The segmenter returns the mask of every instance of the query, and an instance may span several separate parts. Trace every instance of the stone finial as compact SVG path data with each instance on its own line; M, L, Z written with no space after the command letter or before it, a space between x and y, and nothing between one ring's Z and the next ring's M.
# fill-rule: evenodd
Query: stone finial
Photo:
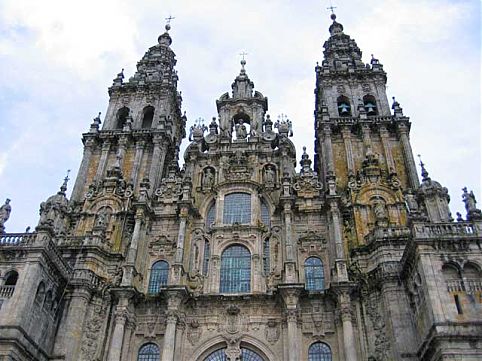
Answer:
M168 33L171 28L170 21L176 18L169 16L170 17L166 18L165 32L158 37L158 41L159 45L169 47L172 43L172 39Z
M97 116L94 119L93 117L93 122L91 123L89 132L91 133L95 133L98 132L101 122L100 115L101 117L101 112L99 112Z
M302 174L311 172L311 166L312 162L309 158L309 156L306 151L306 146L303 147L303 152L300 163L301 167L302 167L301 172Z
M430 180L429 174L425 167L425 165L422 161L421 156L420 154L416 155L419 157L421 170L422 179L423 181L427 181Z
M66 177L65 177L58 193L58 194L62 195L66 196L65 195L67 188L68 181L70 180L69 175L71 171L69 168L67 171Z
M123 84L124 76L124 68L122 68L121 72L117 74L116 78L113 81L113 85L116 86L121 86Z
M392 104L392 108L394 112L395 117L402 117L403 115L403 110L400 105L398 101L396 101L395 97L392 97L393 102Z

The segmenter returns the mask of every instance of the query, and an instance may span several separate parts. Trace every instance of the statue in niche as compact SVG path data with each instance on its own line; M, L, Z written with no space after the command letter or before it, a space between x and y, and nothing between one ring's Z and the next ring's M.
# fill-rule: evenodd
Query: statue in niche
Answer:
M7 220L9 219L11 211L11 207L9 203L10 203L10 199L7 198L5 202L0 208L0 228L3 228L4 225Z
M247 129L245 125L244 124L243 120L239 120L237 124L235 125L236 139L238 140L247 138Z
M376 198L373 203L372 207L375 217L378 226L379 225L386 225L388 218L388 213L385 204L381 198Z
M408 190L405 195L405 199L407 207L410 213L413 213L418 211L418 203L414 194L413 191L409 190Z
M264 169L264 182L266 186L274 186L275 184L275 171L273 166L269 165L267 165Z
M110 220L110 214L109 210L105 207L101 208L101 209L97 215L95 222L95 227L98 228L107 228L108 224Z
M210 189L214 185L215 175L213 168L209 167L208 167L204 169L202 180L202 188L205 189Z

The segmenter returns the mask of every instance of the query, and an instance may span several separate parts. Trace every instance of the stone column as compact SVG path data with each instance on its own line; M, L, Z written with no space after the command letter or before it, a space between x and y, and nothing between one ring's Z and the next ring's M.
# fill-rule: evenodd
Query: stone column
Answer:
M54 355L60 355L65 354L65 361L77 361L80 353L81 340L83 332L83 326L89 303L92 295L89 289L85 288L77 288L69 295L70 300L68 308L64 313L54 347Z
M119 300L114 313L114 327L111 338L108 354L107 361L120 361L121 359L123 345L126 326L126 323L130 321L131 315L131 299L134 295L133 289L115 289L113 290Z
M126 151L128 140L126 136L122 136L119 138L118 145L118 155L120 158L122 163L124 160ZM121 162L121 169L123 168Z
M130 177L132 183L135 189L139 175L140 168L144 150L145 145L145 141L143 140L138 140L136 144L136 148L135 155Z
M175 361L174 358L176 339L176 328L178 317L179 307L183 299L184 294L185 290L180 288L176 289L166 290L167 296L167 312L166 327L164 337L164 341L161 361Z
M133 278L134 276L136 264L138 245L141 233L141 228L145 221L145 214L143 208L137 208L135 216L135 223L131 241L127 256L126 266L124 266L124 270L122 282L122 286L132 286Z
M129 355L131 340L133 334L135 329L136 325L134 320L128 320L126 324L125 334L124 339L125 340L123 350L122 348L122 353L121 360L124 361L128 361L130 360Z
M83 156L82 160L72 193L71 200L76 201L80 201L83 197L82 190L83 192L87 178L88 169L90 164L93 150L95 143L95 138L89 137L85 140Z
M419 185L420 185L412 150L409 139L409 129L407 125L403 123L398 123L398 131L399 137L401 141L402 149L404 157L407 170L410 187L414 190L418 189Z
M188 212L188 207L182 207L179 215L180 221L176 250L175 262L172 268L172 273L171 284L181 284L181 279L183 271L184 244L186 228Z
M372 151L372 145L371 138L371 134L369 125L365 124L363 124L361 130L362 128L362 135L363 143L365 148L365 152L368 152L368 150Z
M162 136L155 136L154 141L153 139L154 147L152 157L151 165L149 173L149 179L152 186L152 193L157 188L159 179L159 174L162 170L164 166L165 152L166 145L163 141Z
M112 340L110 345L108 357L107 361L120 361L121 356L124 337L124 332L128 317L126 312L122 309L116 309L115 316L115 320L114 329L112 335Z
M111 141L106 139L102 145L102 149L100 158L95 178L95 180L101 180L103 177L107 163L108 156L111 145Z
M300 361L301 340L298 328L298 318L299 308L298 303L299 297L302 287L281 286L280 289L286 308L287 326L288 357L288 361Z
M343 342L345 357L345 361L357 361L356 345L355 343L351 312L350 294L346 292L342 292L339 296L340 310L340 314L342 322L343 336Z
M175 342L176 336L177 315L173 312L169 312L167 316L165 333L164 336L164 340L162 356L162 361L174 361Z
M286 258L284 263L285 277L285 283L296 283L298 279L296 272L296 263L295 252L292 237L291 217L292 215L291 204L291 200L287 200L284 204L284 208L285 234L285 246Z
M335 246L335 270L336 280L339 282L348 280L347 268L346 267L345 253L342 234L341 215L339 210L337 197L330 197L329 201L330 207L330 213L332 220L333 234Z
M354 175L355 173L355 168L353 156L353 151L351 137L352 139L351 130L349 126L343 126L341 132L344 143L346 155L347 167L348 171L348 175Z
M325 162L326 166L325 169L326 173L325 176L329 174L334 174L334 161L332 145L331 134L331 129L329 125L324 125L323 130L323 136L321 141L322 143L322 148L324 152L325 156Z
M380 125L380 135L382 144L384 149L385 157L386 160L389 173L395 172L396 170L395 165L392 154L391 149L388 130L387 130L386 126L382 125L381 127Z

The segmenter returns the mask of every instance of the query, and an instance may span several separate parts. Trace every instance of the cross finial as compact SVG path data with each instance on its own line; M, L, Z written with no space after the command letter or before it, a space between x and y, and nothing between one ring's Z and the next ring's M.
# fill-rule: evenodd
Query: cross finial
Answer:
M165 19L168 25L169 23L170 25L171 20L175 19L175 17L172 17L171 15L167 18L165 18Z
M330 1L330 6L326 8L331 11L331 18L334 22L336 18L335 12L334 14L334 9L336 9L335 5L334 7L331 0Z
M238 55L242 56L242 61L245 61L245 56L246 56L249 54L247 53L243 51L243 52Z

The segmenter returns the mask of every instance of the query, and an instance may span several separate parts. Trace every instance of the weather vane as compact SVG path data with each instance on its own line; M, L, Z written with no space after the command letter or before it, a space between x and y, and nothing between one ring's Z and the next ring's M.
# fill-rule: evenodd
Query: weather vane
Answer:
M238 55L242 56L242 60L245 61L245 56L246 56L249 54L247 53L243 51L243 52Z
M330 0L330 7L327 7L327 9L331 11L332 14L334 14L334 9L338 8L336 7L334 7L332 1Z

